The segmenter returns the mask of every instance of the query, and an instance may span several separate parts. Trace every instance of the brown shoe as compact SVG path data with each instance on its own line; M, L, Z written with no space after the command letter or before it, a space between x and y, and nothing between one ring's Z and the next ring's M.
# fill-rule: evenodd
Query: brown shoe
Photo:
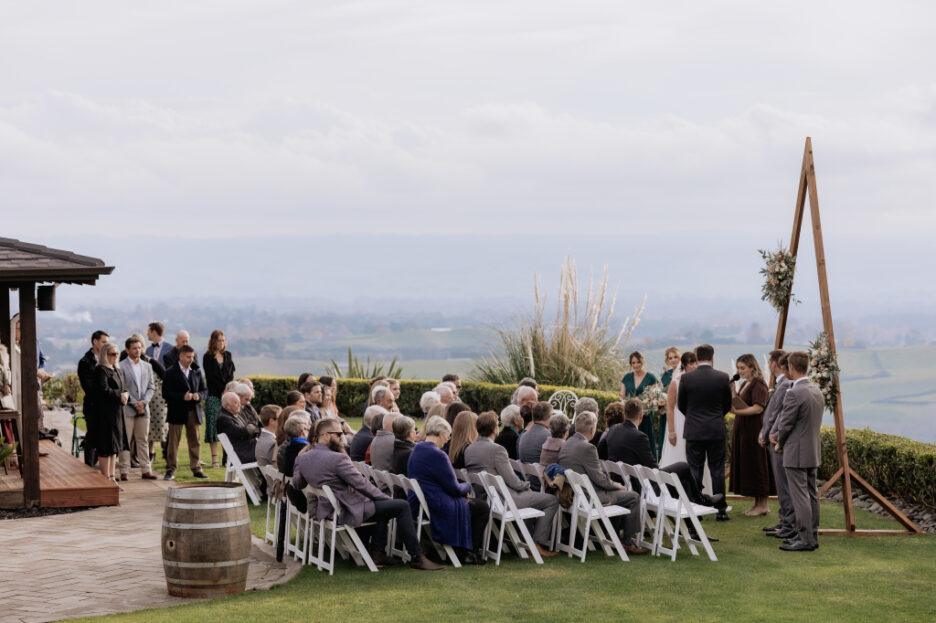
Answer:
M537 543L536 547L539 553L542 558L549 558L558 556L558 553L550 550L546 549Z
M387 555L384 551L371 552L371 559L378 568L402 566L403 562L400 560Z
M445 566L436 564L430 560L423 554L422 554L410 561L410 568L418 570L435 571L444 570Z
M152 472L149 472L142 474L142 479L153 480L157 479L158 477L157 475Z
M129 477L128 478L128 474L121 474L120 476L120 480L123 481L128 481Z
M649 550L634 544L624 545L624 549L627 554L634 555L645 555L649 553Z

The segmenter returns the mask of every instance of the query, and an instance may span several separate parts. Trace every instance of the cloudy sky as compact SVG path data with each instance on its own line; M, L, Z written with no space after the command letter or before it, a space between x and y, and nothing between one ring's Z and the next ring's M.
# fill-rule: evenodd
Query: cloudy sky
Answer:
M698 233L718 245L730 238L751 237L753 249L788 237L804 138L813 136L824 225L833 245L889 243L907 253L897 259L901 271L918 265L909 251L936 234L936 73L936 5L930 2L865 3L799 2L489 2L223 0L194 2L7 2L0 5L0 187L3 235L41 242L78 235L75 250L104 257L100 234L192 237L399 234L422 236L457 234L658 236L667 232Z

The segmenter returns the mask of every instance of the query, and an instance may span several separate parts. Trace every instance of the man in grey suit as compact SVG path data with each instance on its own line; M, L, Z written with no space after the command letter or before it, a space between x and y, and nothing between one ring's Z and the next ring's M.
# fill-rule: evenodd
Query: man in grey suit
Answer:
M316 423L314 437L318 443L309 451L304 452L296 458L293 475L293 487L300 490L307 484L317 488L328 485L342 509L338 520L340 524L355 527L370 521L377 522L373 539L374 552L371 557L378 566L394 566L402 563L391 558L383 551L387 540L387 524L392 519L397 519L397 526L407 551L412 557L411 568L423 570L440 570L445 568L427 559L422 551L412 518L410 506L406 500L392 499L365 479L345 452L341 422L335 418L323 418ZM324 499L320 499L316 508L316 516L319 521L329 518L335 509Z
M150 417L149 404L155 390L152 367L149 363L140 359L145 345L137 338L131 337L126 340L125 345L128 356L118 364L126 382L126 386L130 396L127 404L123 406L124 425L128 440L141 469L143 479L156 479L157 477L152 471L149 455L149 444L148 440ZM130 468L130 449L120 451L118 464L121 480L128 480Z
M393 433L393 423L398 415L397 413L387 411L384 415L381 429L377 431L370 445L370 455L372 467L385 471L389 471L392 466L393 452L396 438Z
M532 425L524 434L520 436L517 443L518 455L519 460L524 463L539 463L542 446L545 441L551 437L549 429L549 421L553 413L553 406L549 403L542 400L533 404L532 417Z
M601 502L605 505L620 505L631 512L624 516L624 526L622 541L626 552L632 555L646 555L649 551L633 543L633 536L640 528L640 513L639 509L640 495L632 491L626 491L623 486L612 481L600 462L596 447L589 442L594 436L597 424L597 415L586 410L577 416L575 422L575 434L564 442L559 453L559 464L562 468L571 470L588 477L592 483Z
M768 365L775 380L774 390L764 410L763 425L758 438L759 444L767 450L777 488L779 504L778 521L776 525L763 528L768 535L784 539L788 539L795 535L795 515L789 493L788 483L783 465L783 455L777 452L773 448L779 423L779 415L782 409L785 396L792 382L788 377L788 356L783 350L774 350L769 354Z
M464 455L467 470L474 473L485 472L494 475L500 475L510 490L512 498L519 508L534 508L544 512L544 516L535 519L533 538L542 557L553 557L558 554L549 550L552 524L559 505L558 498L550 494L532 491L530 483L519 479L510 466L507 450L502 446L493 442L498 432L498 416L493 412L485 412L479 416L476 424L478 439L466 447Z
M818 548L819 504L816 482L816 471L821 462L820 431L824 402L822 391L807 379L808 355L800 351L789 354L788 367L792 383L786 393L780 415L774 450L783 455L783 461L796 521L796 535L779 548L786 551L811 551Z

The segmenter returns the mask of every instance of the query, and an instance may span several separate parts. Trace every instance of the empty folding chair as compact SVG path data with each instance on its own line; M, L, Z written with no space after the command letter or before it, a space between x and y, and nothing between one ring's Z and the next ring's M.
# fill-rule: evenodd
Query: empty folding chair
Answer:
M542 558L524 521L544 516L544 512L533 508L518 508L501 476L482 472L478 475L486 491L491 511L491 521L486 535L484 548L486 555L494 557L496 566L500 562L505 534L509 538L513 547L522 558L532 555L537 564L543 564ZM495 550L490 550L490 537L496 530L497 546Z
M317 549L309 552L307 560L311 564L315 564L319 570L328 570L329 574L333 576L335 553L339 547L344 547L352 557L358 565L366 565L371 572L379 571L354 527L338 524L342 510L331 489L328 485L324 485L320 488L307 487L315 496L319 504L327 501L333 509L329 516L318 522ZM367 522L360 527L375 525L375 522Z
M711 560L717 561L709 540L699 520L699 516L716 514L718 509L693 503L688 499L681 482L675 475L657 470L656 476L661 492L659 526L660 537L658 538L657 553L664 553L671 556L671 560L675 561L680 537L684 540L693 556L698 554L695 544L702 545ZM670 538L672 546L668 548L663 545L663 534L664 530ZM672 520L672 526L668 523ZM695 530L690 530L690 526Z
M260 492L254 483L248 476L248 472L253 471L259 472L259 468L256 461L246 463L242 463L238 457L228 437L225 433L219 433L218 438L226 455L225 472L225 481L230 482L237 481L244 485L247 495L254 505L260 504L261 496Z
M625 474L636 483L640 484L640 518L637 545L653 550L655 541L659 511L659 498L649 483L653 478L651 470L650 478L646 479L641 475L640 470L647 469L642 466L634 466L621 462L620 467ZM648 541L645 536L648 531L654 540Z
M284 538L284 554L304 562L308 555L308 541L310 516L307 511L303 512L291 503L287 495L286 516ZM292 479L287 477L285 481L291 485Z
M588 478L571 470L565 470L565 477L575 492L576 499L571 511L571 524L569 534L569 543L561 548L572 556L578 556L584 562L589 543L594 542L609 556L618 555L624 562L629 560L612 523L611 518L630 514L629 510L621 506L615 505L604 506ZM580 549L575 544L576 534L579 529L582 533L582 544Z
M276 545L276 531L279 524L280 510L281 505L279 501L273 500L272 494L275 482L283 482L283 475L276 468L271 465L267 465L260 468L261 472L267 481L267 504L265 526L264 540L272 545Z

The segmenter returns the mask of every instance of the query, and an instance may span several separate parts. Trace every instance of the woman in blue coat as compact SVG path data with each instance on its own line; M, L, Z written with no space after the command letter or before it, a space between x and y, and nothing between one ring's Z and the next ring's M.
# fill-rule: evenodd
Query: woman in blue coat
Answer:
M424 495L430 514L431 535L434 541L460 548L462 561L466 564L484 564L483 538L489 517L489 505L484 501L467 497L471 489L469 483L459 483L448 456L441 449L451 437L451 427L445 419L436 416L429 419L425 426L426 441L415 444L408 461L407 477L417 481ZM408 495L414 517L419 513L419 501L411 490Z

